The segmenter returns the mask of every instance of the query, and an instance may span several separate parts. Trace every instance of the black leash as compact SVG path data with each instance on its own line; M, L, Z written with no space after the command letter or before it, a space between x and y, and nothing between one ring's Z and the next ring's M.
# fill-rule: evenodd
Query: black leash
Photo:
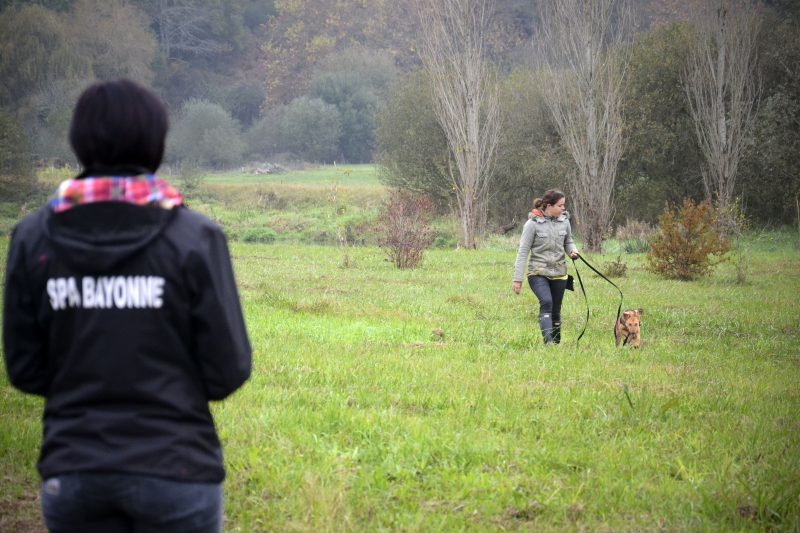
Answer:
M617 289L620 294L620 300L614 328L619 320L623 304L623 294L620 288L592 265L581 255L577 257L584 262L587 266L599 276ZM584 327L576 341L576 349L580 340L584 334L587 328L590 314L589 309L588 300L584 286L575 259L572 259L582 292L583 293L586 305L586 317Z

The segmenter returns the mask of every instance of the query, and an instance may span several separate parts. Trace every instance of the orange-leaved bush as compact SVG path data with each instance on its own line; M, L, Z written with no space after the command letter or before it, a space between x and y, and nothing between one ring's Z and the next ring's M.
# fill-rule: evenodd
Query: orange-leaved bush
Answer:
M708 200L696 205L693 200L686 198L680 210L668 205L659 218L659 231L651 241L647 259L647 269L669 279L694 280L709 273L714 266L724 259L724 254L730 249L730 241L721 235L717 226L718 216Z

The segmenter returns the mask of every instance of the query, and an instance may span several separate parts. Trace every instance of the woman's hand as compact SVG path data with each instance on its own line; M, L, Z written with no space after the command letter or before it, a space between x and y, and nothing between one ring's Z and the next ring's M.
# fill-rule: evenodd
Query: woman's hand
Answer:
M521 281L514 281L512 285L512 287L513 291L517 294L520 294L522 283Z
M572 259L577 259L579 255L579 252L576 250L574 250L569 254Z

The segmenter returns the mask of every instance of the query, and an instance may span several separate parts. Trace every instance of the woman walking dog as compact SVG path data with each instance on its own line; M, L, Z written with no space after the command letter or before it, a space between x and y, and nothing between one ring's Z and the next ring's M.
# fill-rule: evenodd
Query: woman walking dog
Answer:
M540 307L538 321L545 344L561 343L561 306L568 279L566 261L567 254L574 259L578 257L579 253L572 239L571 227L565 205L565 196L563 192L554 189L546 191L542 197L535 200L533 209L523 229L515 264L512 288L516 294L520 293L526 260L530 257L527 275L529 285L539 301Z

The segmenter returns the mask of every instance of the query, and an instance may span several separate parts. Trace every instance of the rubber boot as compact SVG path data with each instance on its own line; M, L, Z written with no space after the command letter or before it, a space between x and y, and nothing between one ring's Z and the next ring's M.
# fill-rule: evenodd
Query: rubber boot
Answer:
M556 344L560 344L561 340L561 322L553 322L553 342Z
M548 312L543 314L540 314L538 319L544 342L544 344L554 344L553 333L553 324L551 316Z

